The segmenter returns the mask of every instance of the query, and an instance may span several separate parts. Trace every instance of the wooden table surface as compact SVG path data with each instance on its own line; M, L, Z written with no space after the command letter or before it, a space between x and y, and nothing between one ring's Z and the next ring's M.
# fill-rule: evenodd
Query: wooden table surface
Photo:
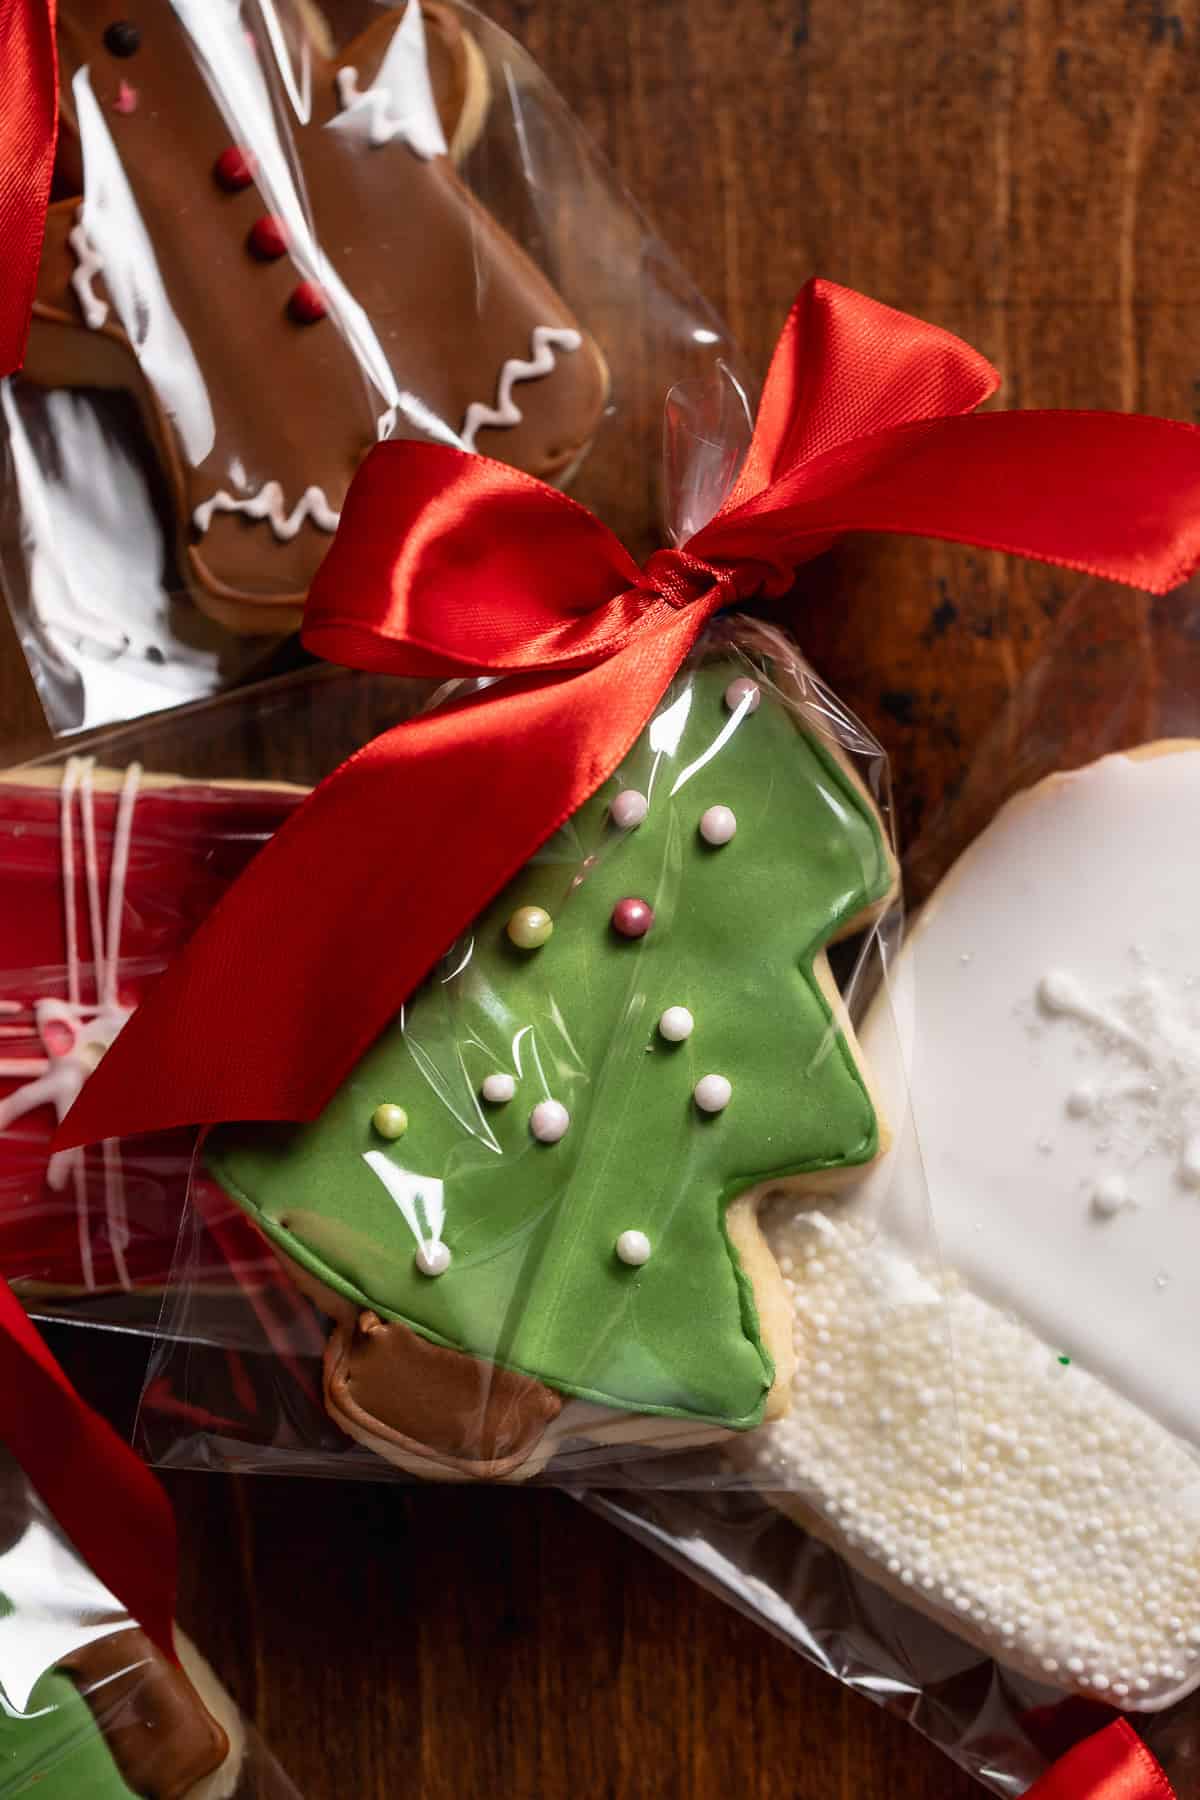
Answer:
M760 368L798 284L818 271L963 333L1002 368L1009 403L1137 408L1191 418L1200 384L1200 10L1195 0L604 0L493 0L492 12L529 44ZM170 1477L186 1553L182 1614L309 1795L472 1800L477 1796L709 1797L965 1797L973 1786L902 1722L847 1692L568 1498L547 1492L432 1491L193 1475ZM985 742L998 765L1013 757L1011 730L987 731L1077 601L1073 579L962 551L896 541L849 547L808 572L795 616L812 659L891 751L907 839L929 822ZM1102 599L1110 702L1115 669L1133 710L1117 729L1135 733L1161 699L1161 635L1177 629L1139 600ZM38 710L10 635L0 658L0 704L9 742L28 741ZM621 519L635 535L649 536L654 484L650 470L629 470ZM1102 726L1084 701L1053 728L1088 741ZM1081 694L1098 665L1094 642L1076 655Z

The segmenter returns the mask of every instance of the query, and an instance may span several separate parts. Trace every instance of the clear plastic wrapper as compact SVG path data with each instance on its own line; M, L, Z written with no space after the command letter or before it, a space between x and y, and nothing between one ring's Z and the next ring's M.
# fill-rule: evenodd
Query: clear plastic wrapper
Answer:
M147 1445L159 1461L458 1478L570 1480L636 1463L684 1485L711 1479L693 1449L744 1431L783 1397L791 1327L779 1333L787 1280L761 1242L755 1217L770 1187L837 1186L880 1149L882 1128L849 1019L881 977L884 943L899 927L885 764L874 744L776 630L736 615L710 631L614 778L545 847L444 962L310 1133L214 1131L198 1153L189 1133L72 1152L61 1175L46 1162L58 1082L82 1081L114 980L120 1005L136 1004L138 974L152 975L307 783L225 784L207 773L267 736L293 748L280 765L313 781L365 736L429 696L425 686L313 672L115 737L13 774L19 855L4 858L15 918L32 910L42 930L76 935L77 954L42 969L43 1000L11 1015L10 1032L74 1029L66 1052L10 1060L2 1150L15 1167L0 1214L8 1273L37 1314L160 1332L141 1415ZM162 926L149 958L136 934L148 918ZM553 954L536 946L546 915L553 919ZM697 1343L697 1309L711 1326Z
M901 1120L884 1117L852 1023L882 981L899 914L886 763L875 743L775 628L733 613L710 627L612 777L549 840L440 963L309 1129L215 1128L195 1150L185 1134L158 1181L136 1181L162 1143L111 1143L41 1185L16 1246L62 1242L56 1275L27 1257L20 1289L41 1314L158 1331L141 1412L142 1444L162 1463L440 1479L619 1479L628 1467L684 1487L712 1482L712 1453L791 1405L791 1269L764 1241L758 1219L778 1193L831 1192L879 1155ZM130 795L129 761L173 773L167 806L209 873L217 867L202 840L213 793L245 766L309 787L382 727L464 691L319 672L76 746L12 777L58 794L44 825L59 933L88 930L99 951L74 1003L70 956L61 953L48 984L56 1001L103 1013L112 964L131 946L105 920L122 899L121 794ZM734 366L711 344L704 378L682 363L666 411L663 524L673 542L686 540L726 497L750 441L751 403ZM154 892L156 814L133 796L124 831L145 853L129 862ZM28 1104L41 1071L14 1078L9 1126L50 1133L53 1114ZM197 922L175 904L159 967ZM299 796L266 785L255 799L285 815Z
M624 197L546 79L510 38L469 7L432 3L314 5L313 0L156 0L132 20L96 0L68 0L58 9L61 123L54 189L24 370L0 390L5 465L0 581L52 729L82 730L208 695L263 666L274 642L297 626L304 594L329 544L350 477L372 443L396 435L466 446L564 484L591 462L576 491L626 530L630 471L657 449L661 403L651 372L665 349L682 379L733 359L725 331Z
M132 1800L132 1796L167 1792L187 1800L296 1800L297 1791L242 1716L210 1667L181 1631L175 1631L179 1668L171 1666L72 1548L17 1465L0 1449L0 1793L6 1798L36 1794L44 1800Z
M25 1301L49 1316L71 1316L132 1329L153 1329L174 1258L193 1159L194 1133L186 1131L93 1146L52 1158L49 1145L56 1125L146 989L269 835L291 814L312 785L371 731L395 722L429 693L426 684L379 682L314 670L186 711L92 738L0 775L0 907L6 939L0 957L0 1269ZM230 1281L228 1260L213 1247L196 1273L202 1287ZM236 1261L237 1279L252 1283L264 1258L252 1243ZM279 776L254 779L239 772L269 760Z
M879 977L886 931L895 929L895 864L888 835L886 771L877 749L776 631L734 615L703 640L614 777L553 837L447 955L309 1128L224 1127L205 1139L190 1219L167 1295L141 1426L161 1461L470 1479L567 1481L638 1465L668 1484L711 1480L697 1447L738 1437L787 1401L792 1339L787 1265L772 1257L756 1221L770 1192L834 1189L878 1153L884 1132L847 1012ZM201 1277L214 1220L234 1200L250 1242L270 1242L293 1281L219 1313Z
M918 1180L886 1164L843 1196L839 1212L797 1269L797 1301L813 1397L806 1410L759 1434L754 1492L592 1494L592 1503L832 1674L900 1713L994 1792L1018 1794L1064 1751L1124 1712L1163 1766L1180 1800L1200 1795L1199 1436L1192 1381L1197 1355L1196 1076L1200 1066L1193 817L1200 741L1195 585L1156 600L1089 582L1076 587L1042 656L980 747L961 789L906 857L906 877L925 899L890 977L898 1069L875 1063L884 1093L904 1074ZM913 1345L889 1309L889 1292L920 1277L941 1290L948 1341ZM862 1317L886 1321L886 1358L867 1368L850 1433L828 1390L862 1348ZM859 1236L868 1244L880 1286L866 1293L845 1277L844 1245ZM837 1293L819 1355L811 1327L832 1278ZM913 1232L938 1244L937 1268L923 1268ZM830 1460L847 1441L859 1453L830 1479ZM930 1421L923 1406L942 1387L951 1407ZM868 1055L878 1038L868 1017L861 1036Z

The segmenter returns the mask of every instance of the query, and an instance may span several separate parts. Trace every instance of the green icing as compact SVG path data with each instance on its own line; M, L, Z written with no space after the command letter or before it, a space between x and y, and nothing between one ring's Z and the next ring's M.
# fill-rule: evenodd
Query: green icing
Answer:
M25 1713L14 1713L0 1691L0 1791L4 1796L37 1795L40 1800L133 1800L133 1795L116 1766L89 1707L69 1677L52 1670L42 1676L34 1686Z
M499 896L367 1054L313 1124L225 1126L208 1139L210 1169L284 1251L345 1296L442 1343L482 1355L574 1395L635 1411L674 1414L746 1429L759 1422L774 1369L761 1341L752 1291L723 1227L727 1203L761 1179L863 1164L876 1154L879 1128L863 1081L814 973L814 957L890 886L890 865L874 809L834 757L766 690L759 710L733 723L723 690L742 668L723 661L681 675L620 769ZM412 1228L361 1153L374 1150L412 1177L411 1200L419 1221L442 1192L451 1269L433 1280L416 1270ZM514 949L503 928L515 908L543 905L556 921L550 943L533 952ZM609 925L615 901L636 894L655 906L655 924L642 940L622 940ZM527 1123L534 1103L550 1095L568 1107L572 1125L557 1145L536 1143ZM650 795L650 816L626 834L610 822L609 802L625 786ZM712 1071L732 1081L732 1101L720 1115L701 1115L691 1098L695 1082ZM728 804L738 819L734 841L713 849L697 833L703 811ZM697 1021L690 1039L672 1046L658 1036L657 1019L669 1005L687 1005ZM370 1127L376 1105L398 1101L411 1119L404 1137L386 1143ZM614 1241L627 1228L647 1233L654 1254L638 1269L617 1260ZM478 1098L483 1077L499 1070L518 1075L516 1099L498 1108ZM394 825L380 821L380 857L405 817L400 794Z

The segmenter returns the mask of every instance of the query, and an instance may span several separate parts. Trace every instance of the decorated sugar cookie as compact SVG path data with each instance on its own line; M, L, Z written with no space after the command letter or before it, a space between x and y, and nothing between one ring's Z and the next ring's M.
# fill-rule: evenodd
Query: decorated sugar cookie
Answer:
M172 1800L227 1800L238 1788L245 1748L243 1727L232 1702L192 1643L175 1628L179 1667L172 1667L61 1535L4 1451L0 1448L0 1769L7 1794L35 1793L46 1800L134 1800L140 1796L170 1796Z
M300 787L255 782L210 784L146 773L136 763L119 772L78 757L45 768L16 770L0 778L0 1271L21 1293L95 1293L163 1284L171 1268L192 1160L193 1133L180 1131L153 1141L112 1141L51 1156L51 1135L167 959L184 943L250 858L305 796ZM214 1256L213 1273L229 1278Z
M782 1208L767 1234L792 1283L797 1359L792 1416L764 1436L757 1463L766 1486L796 1489L795 1509L876 1577L1026 1675L1130 1708L1164 1707L1200 1681L1200 1197L1200 946L1193 917L1200 856L1190 824L1200 804L1200 744L1163 742L1048 781L1008 804L952 871L924 910L895 975L895 1011L909 1059L919 1158L902 1142L841 1210ZM905 1080L890 1008L878 1004L862 1034L892 1117L903 1117Z
M785 1290L755 1222L761 1190L781 1184L834 1185L878 1155L886 1133L825 956L826 945L869 920L891 895L895 871L873 803L810 714L727 652L676 680L622 766L475 923L309 1127L223 1126L208 1138L209 1169L293 1265L302 1284L335 1319L326 1362L326 1402L342 1427L396 1462L428 1475L528 1476L570 1437L694 1441L748 1429L786 1406L792 1360Z
M336 525L348 482L378 438L420 436L463 445L561 480L589 442L607 393L603 360L547 281L458 180L447 151L477 132L487 89L480 56L450 10L412 0L385 12L336 59L316 10L297 1L259 11L228 0L68 0L58 9L62 130L57 199L50 209L24 374L47 388L126 389L134 396L171 500L181 577L201 608L235 631L290 630Z

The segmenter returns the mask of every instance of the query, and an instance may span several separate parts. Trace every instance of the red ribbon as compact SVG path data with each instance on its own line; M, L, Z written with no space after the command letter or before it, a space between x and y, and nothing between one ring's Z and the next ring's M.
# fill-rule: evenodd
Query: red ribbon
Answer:
M14 1455L80 1555L170 1660L174 1661L173 1628L176 1567L175 1525L164 1491L136 1456L78 1395L6 1284L0 1281L0 1442ZM0 65L5 93L0 112L0 239L5 247L5 279L0 285L0 376L19 368L24 354L43 239L57 132L57 73L54 0L12 0L0 6Z
M13 1454L82 1558L170 1660L174 1662L173 1625L176 1579L176 1536L171 1508L160 1484L108 1424L81 1399L7 1285L0 1281L0 1442Z
M1200 557L1200 430L1146 417L1074 412L973 413L999 380L985 360L950 334L828 283L814 280L801 292L775 351L746 464L729 500L683 550L657 551L640 570L614 536L586 510L530 476L448 448L399 441L375 447L353 481L335 542L310 593L303 636L310 650L351 666L403 675L507 673L512 679L384 733L331 775L252 863L146 998L87 1085L57 1137L62 1145L216 1120L312 1118L458 933L621 762L710 617L731 602L786 590L795 569L850 531L920 534L1002 549L1160 592L1186 577Z
M4 246L4 279L0 286L0 375L20 367L24 354L35 290L51 185L57 128L58 96L54 0L8 0L0 6L0 69L3 79L3 103L0 107L0 241Z
M1026 1800L1177 1800L1162 1767L1126 1720L1119 1719L1067 1751L1027 1792Z

